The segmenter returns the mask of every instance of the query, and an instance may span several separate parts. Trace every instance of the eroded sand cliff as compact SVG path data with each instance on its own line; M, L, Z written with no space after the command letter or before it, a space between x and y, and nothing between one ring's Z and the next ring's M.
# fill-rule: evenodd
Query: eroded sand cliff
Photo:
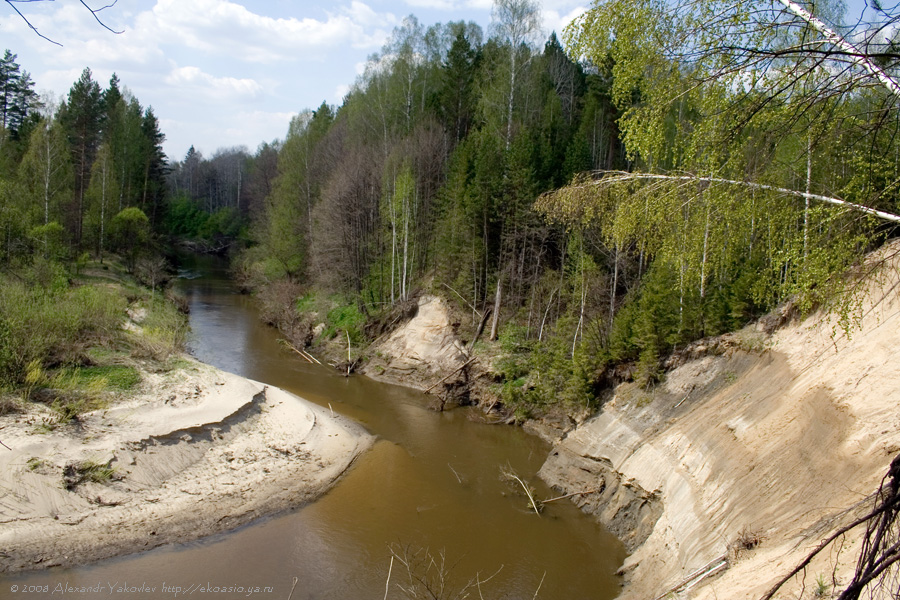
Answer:
M828 315L820 313L768 336L752 328L733 336L724 353L691 361L670 373L665 383L650 394L625 383L600 414L580 426L556 446L540 473L547 481L568 492L597 488L603 492L582 496L579 502L623 538L632 553L623 567L628 582L623 597L649 599L667 594L697 571L709 570L728 559L719 574L678 592L690 598L758 598L824 538L873 503L865 498L875 491L900 445L900 302L895 284L898 262L895 257L882 280L870 280L858 328L846 336ZM805 597L812 593L819 575L846 584L855 565L860 530L846 537L840 550L830 551L784 588L782 597ZM741 542L762 539L757 547L746 550ZM764 343L762 353L741 350Z

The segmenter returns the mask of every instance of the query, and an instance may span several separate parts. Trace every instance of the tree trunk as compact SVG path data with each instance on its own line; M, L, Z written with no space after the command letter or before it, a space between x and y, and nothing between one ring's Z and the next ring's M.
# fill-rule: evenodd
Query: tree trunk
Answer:
M498 275L498 276L492 322L490 337L489 336L490 341L494 341L497 339L499 323L499 317L502 298L502 273Z

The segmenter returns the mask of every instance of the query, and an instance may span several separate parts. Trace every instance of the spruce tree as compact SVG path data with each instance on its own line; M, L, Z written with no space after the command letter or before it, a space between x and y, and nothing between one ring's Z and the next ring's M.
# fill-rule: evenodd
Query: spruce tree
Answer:
M60 108L61 119L67 131L72 152L72 162L75 168L74 197L67 219L76 247L81 246L85 200L85 196L90 180L91 167L101 139L101 124L103 116L102 94L99 84L93 80L90 69L86 68L79 79L70 89L66 103Z

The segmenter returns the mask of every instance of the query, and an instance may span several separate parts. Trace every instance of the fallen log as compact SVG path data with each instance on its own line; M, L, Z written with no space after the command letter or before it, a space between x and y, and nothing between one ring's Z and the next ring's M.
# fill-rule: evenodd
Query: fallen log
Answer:
M577 492L576 492L542 501L542 504L544 504L578 496L585 495L593 493L598 493L601 491L595 489Z
M439 385L444 382L457 373L473 362L477 360L477 357L473 357L465 363L443 378L439 381L434 384L424 391L426 394Z

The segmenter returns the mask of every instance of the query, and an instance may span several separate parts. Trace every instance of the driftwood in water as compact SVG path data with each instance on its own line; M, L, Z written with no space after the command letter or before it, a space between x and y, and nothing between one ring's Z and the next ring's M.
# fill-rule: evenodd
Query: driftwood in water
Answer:
M429 393L433 389L450 378L451 377L462 370L467 366L478 359L475 357L471 358L465 363L425 390L424 393Z
M312 355L304 350L297 348L284 339L280 339L279 342L286 346L295 352L303 358L309 363L313 363L321 365L322 363Z
M588 490L576 492L542 501L541 503L544 504L570 498L577 496L587 495L593 493L598 493L602 490L592 489L594 490Z

